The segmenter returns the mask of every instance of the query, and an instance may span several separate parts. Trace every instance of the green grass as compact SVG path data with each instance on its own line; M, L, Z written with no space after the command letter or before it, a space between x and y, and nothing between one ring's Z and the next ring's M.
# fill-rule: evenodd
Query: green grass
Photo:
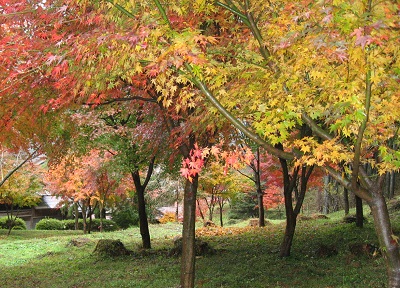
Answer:
M292 249L292 256L284 259L279 258L279 246L283 237L284 224L274 224L264 228L253 228L243 234L237 234L234 230L248 222L237 223L229 235L201 237L217 250L216 255L196 257L196 287L332 287L385 287L386 282L385 265L382 257L372 258L365 256L355 256L350 253L348 248L351 243L377 243L372 223L368 222L363 229L356 228L353 224L344 224L340 222L343 214L330 214L330 220L299 221ZM80 232L68 231L15 231L7 238L5 230L0 230L0 287L151 287L165 288L178 286L179 278L180 258L167 257L167 249L172 248L173 237L180 234L183 225L177 224L165 224L150 226L153 250L146 253L140 252L140 234L137 227L122 231L84 235ZM128 249L135 251L134 255L117 258L102 258L93 253L97 241L102 238L113 239L120 239ZM338 249L338 254L330 257L317 257L316 252L321 244L333 245ZM76 238L88 238L88 243L80 247L69 245L70 241Z

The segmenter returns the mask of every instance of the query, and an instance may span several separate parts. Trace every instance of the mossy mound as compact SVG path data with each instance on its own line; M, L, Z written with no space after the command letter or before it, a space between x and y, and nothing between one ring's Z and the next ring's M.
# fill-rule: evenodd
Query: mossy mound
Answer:
M87 238L74 238L76 239L71 239L68 244L70 246L81 247L87 244L87 243L91 243L89 242L93 241Z
M123 244L120 240L106 239L100 239L97 244L93 252L102 256L116 257L121 256L130 255L131 251L127 250Z
M316 249L315 253L318 258L325 258L334 256L338 254L338 247L337 249L336 245L331 245L319 244L317 249Z
M216 251L206 242L197 238L195 240L195 255L197 256L214 255ZM170 250L169 255L170 256L180 256L182 253L182 236L178 238L174 239L174 247Z

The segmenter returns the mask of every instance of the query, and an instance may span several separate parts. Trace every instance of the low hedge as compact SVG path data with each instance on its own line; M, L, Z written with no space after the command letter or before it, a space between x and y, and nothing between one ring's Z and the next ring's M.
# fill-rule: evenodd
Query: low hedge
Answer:
M22 219L17 217L14 221L13 225L13 229L16 230L25 230L27 229L25 221ZM11 220L8 219L8 217L1 217L0 220L0 229L9 229L9 224Z
M36 225L35 229L38 230L64 230L64 223L61 221L57 219L49 218L44 218L46 219L41 219Z
M36 230L75 230L75 220L62 220L47 218L39 221L36 225ZM114 221L107 219L103 219L103 231L107 232L110 231L115 231L119 229L118 225ZM92 219L91 228L90 230L94 232L100 231L100 219ZM83 231L83 219L79 219L78 224L78 229ZM87 220L87 224L89 225L90 220Z

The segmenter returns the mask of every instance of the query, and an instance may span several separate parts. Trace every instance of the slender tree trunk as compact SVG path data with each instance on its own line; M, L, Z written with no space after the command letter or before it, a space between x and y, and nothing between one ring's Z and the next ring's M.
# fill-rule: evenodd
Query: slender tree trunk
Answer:
M196 196L198 184L198 176L194 176L191 182L187 179L184 190L184 212L183 221L182 244L181 273L180 280L180 284L182 288L194 288L195 272L195 228Z
M75 230L79 230L79 208L77 203L75 201L74 203L75 219Z
M261 174L260 167L260 148L258 145L257 149L256 160L256 167L254 167L254 177L256 186L257 194L257 198L259 222L259 227L264 227L265 225L265 212L263 200L264 193L262 189L261 183L261 179L260 174Z
M293 184L296 182L298 170L297 168L293 174L292 178L290 180L288 167L286 159L279 158L282 167L284 190L284 198L286 217L286 226L283 241L281 245L280 252L280 257L286 257L290 256L290 252L295 231L296 223L296 219L297 215L294 214L293 209L293 205L292 194L294 186Z
M290 256L291 249L295 232L295 230L297 222L297 216L293 212L288 209L286 209L286 225L284 237L280 248L280 257L286 257Z
M87 231L89 235L91 233L92 223L92 206L90 204L88 205L89 209L88 215L89 219L89 225L87 225Z
M224 199L223 198L219 196L218 199L219 210L219 214L220 226L223 227L223 210L224 202L223 204Z
M362 200L362 199L356 195L355 197L356 207L356 226L362 228L364 223L363 207Z
M280 158L280 161L282 169L284 182L284 197L286 213L286 225L284 237L281 247L280 252L281 257L289 257L295 232L297 221L297 217L300 212L305 196L308 181L310 177L314 167L312 165L307 171L307 167L305 166L301 168L300 190L298 194L298 198L295 207L293 208L292 194L296 185L297 187L299 167L295 168L292 174L292 177L289 177L289 172L287 162L286 160Z
M151 249L151 241L150 236L147 216L145 199L144 190L145 190L141 183L140 178L139 171L137 170L134 172L132 172L132 176L135 186L138 205L139 223L140 232L142 240L142 245L144 249Z
M178 186L176 192L176 202L175 217L175 221L178 222L179 220L179 185L180 187L179 183L179 179L178 181Z
M87 232L87 221L86 206L84 205L82 205L81 210L83 221L83 231L85 235Z
M264 227L265 225L265 211L263 203L263 195L262 191L258 191L260 192L257 192L258 205L259 223L259 227Z
M374 221L375 228L381 247L383 247L382 251L385 255L386 264L387 268L388 280L388 288L396 288L400 287L400 262L399 245L397 241L394 237L392 230L388 211L385 200L381 193L379 193L383 191L375 191L372 201L368 203L371 209L372 214Z
M205 221L205 217L202 210L201 209L200 203L198 199L196 199L198 209L199 209L200 216L202 219L204 223Z
M329 212L329 189L330 177L328 176L324 176L324 180L323 197L323 204L322 213L324 214L328 214Z
M99 216L100 224L99 231L102 232L103 232L103 213L104 207L103 209L103 204L100 204L99 208L100 212L99 214L100 218Z

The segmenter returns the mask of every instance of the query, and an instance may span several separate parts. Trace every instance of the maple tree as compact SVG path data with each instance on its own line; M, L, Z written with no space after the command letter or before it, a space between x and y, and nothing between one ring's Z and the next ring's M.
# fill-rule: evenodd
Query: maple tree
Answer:
M233 170L225 173L223 168L219 162L211 161L201 174L199 180L199 196L202 200L198 202L198 208L201 209L200 202L204 202L208 210L209 221L213 221L213 217L215 209L218 205L219 213L219 218L220 226L223 226L223 209L225 204L238 193L246 190L246 179L241 175Z
M28 161L32 158L31 155L26 156L26 153L21 152L16 154L3 150L2 149L0 157L0 174L1 178L0 193L0 202L6 209L9 228L8 235L11 233L12 228L21 208L34 206L41 201L41 197L39 193L42 186L40 183L41 170L40 166L36 165L31 162L23 166Z
M233 74L240 79L227 89L226 85L214 90L204 76L195 78L195 83L216 108L223 114L239 129L266 149L285 161L297 158L297 165L322 165L328 172L370 205L375 220L378 237L387 254L389 287L398 287L399 256L397 242L393 240L388 214L381 187L382 179L385 172L399 169L398 152L387 145L389 139L398 141L398 75L398 15L399 5L392 1L355 1L351 3L338 1L307 2L313 5L305 5L301 2L290 4L278 1L250 5L250 1L237 5L232 1L216 3L237 16L242 21L236 24L245 28L250 41L244 42L234 39L232 45L242 46L247 53L239 54L243 59L241 67L235 63L238 73ZM246 120L253 124L251 130L241 122L232 107L243 106L244 95L251 96ZM314 135L307 134L296 140L291 140L292 131L302 124L307 125ZM366 174L362 163L372 163L379 173L373 178ZM284 143L287 150L274 151L274 145ZM230 73L225 64L217 73ZM338 172L339 165L346 168L346 174ZM208 63L201 68L211 70ZM386 103L394 103L389 111ZM217 97L224 90L224 97ZM294 148L299 148L299 155ZM294 154L287 154L292 150Z
M124 194L126 189L122 184L127 182L119 181L118 175L113 175L106 169L107 158L111 157L110 153L102 155L99 150L91 150L89 154L81 157L77 157L73 155L67 155L58 163L52 164L46 176L45 180L46 186L53 195L58 196L66 202L71 201L80 208L83 220L84 232L90 232L90 225L87 224L87 218L91 222L91 217L94 211L95 207L100 206L100 218L102 218L104 208L107 200L111 198L113 194ZM75 217L79 216L76 213Z

